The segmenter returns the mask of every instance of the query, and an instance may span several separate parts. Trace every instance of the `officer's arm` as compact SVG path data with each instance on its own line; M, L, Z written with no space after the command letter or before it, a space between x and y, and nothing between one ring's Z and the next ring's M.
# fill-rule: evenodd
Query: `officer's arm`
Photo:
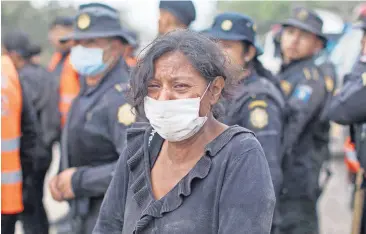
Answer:
M360 77L358 80L348 81L339 93L334 96L329 108L328 117L331 120L344 125L348 125L356 123L365 122L366 120L366 78L364 83Z
M309 77L297 85L294 91L287 101L286 106L286 111L287 121L284 132L284 149L287 153L294 145L298 141L301 134L314 116L317 113L324 103L326 95L324 84L322 78L314 79L313 77Z
M22 134L20 148L22 164L28 167L23 170L33 170L37 148L40 139L39 137L37 120L35 111L30 102L29 93L27 93L23 86L22 82L20 82L22 87L22 105L21 124L21 128Z
M242 126L246 126L255 133L257 138L261 144L268 162L273 184L275 189L276 197L278 197L281 188L282 180L282 172L281 168L282 162L281 147L281 143L283 131L283 114L280 107L272 100L266 97L261 98L257 97L248 103L242 110L243 116L248 112L249 117L242 120L245 121Z
M72 181L73 190L76 197L93 197L100 196L104 195L112 178L113 177L116 165L116 161L111 163L99 166L93 167L79 167L73 176ZM125 103L121 104L121 100L122 102L124 97L120 96L118 102L112 102L109 104L115 107L113 108L109 108L110 113L109 116L109 125L111 141L115 146L116 153L119 155L121 154L126 144L126 130L128 126L132 124L135 120L135 116L131 116L131 106Z
M43 107L40 116L42 127L44 129L43 136L44 144L49 148L51 147L53 142L59 140L61 131L61 121L60 123L61 115L58 108L59 98L59 88L56 81L53 78L51 73L44 71L43 76L45 76L43 80L44 82L43 86L45 90L45 92L42 96Z

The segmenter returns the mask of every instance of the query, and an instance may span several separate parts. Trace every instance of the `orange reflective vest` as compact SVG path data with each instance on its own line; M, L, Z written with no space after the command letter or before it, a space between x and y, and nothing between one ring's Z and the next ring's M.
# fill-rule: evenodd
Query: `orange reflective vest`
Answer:
M1 110L1 119L2 123L1 134L1 214L17 214L23 211L22 192L22 175L20 159L20 147L21 125L22 99L21 88L16 70L9 57L7 56L2 56L1 79L1 99L2 103Z
M354 143L351 142L351 138L349 136L344 143L344 148L345 154L344 161L349 171L353 173L357 173L358 172L360 168L360 164L358 160L356 155L356 151Z
M137 59L134 57L126 57L125 60L128 66L131 67L135 67L137 63Z
M70 63L70 56L68 56L65 61L61 72L60 79L60 84L59 89L60 95L59 108L61 115L61 126L65 126L67 115L70 108L73 100L78 94L80 90L80 85L78 75ZM55 53L51 60L49 67L50 72L55 68L62 57L60 53Z

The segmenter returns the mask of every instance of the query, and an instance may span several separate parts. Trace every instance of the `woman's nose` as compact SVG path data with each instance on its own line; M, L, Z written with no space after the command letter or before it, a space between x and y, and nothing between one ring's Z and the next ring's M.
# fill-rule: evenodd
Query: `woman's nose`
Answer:
M168 88L162 88L158 94L156 98L156 100L162 101L171 100L172 98L172 93L170 89Z

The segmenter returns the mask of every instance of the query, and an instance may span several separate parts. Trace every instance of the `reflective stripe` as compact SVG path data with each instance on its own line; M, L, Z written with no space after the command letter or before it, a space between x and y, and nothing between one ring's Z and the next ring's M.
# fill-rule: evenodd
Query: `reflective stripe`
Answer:
M4 184L12 184L22 182L22 172L20 171L16 171L12 172L1 172L1 183Z
M1 139L1 152L3 152L14 151L18 149L19 147L20 138L18 137L19 138L15 138L7 140Z
M63 94L65 95L61 95L61 102L71 103L76 96L77 95L67 95Z

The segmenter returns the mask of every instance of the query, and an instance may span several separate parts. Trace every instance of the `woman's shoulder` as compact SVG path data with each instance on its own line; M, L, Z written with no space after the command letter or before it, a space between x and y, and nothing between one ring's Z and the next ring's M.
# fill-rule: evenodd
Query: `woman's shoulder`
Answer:
M226 130L218 137L207 147L209 152L215 154L220 153L220 151L224 151L228 153L235 153L233 154L242 153L255 149L263 150L254 133L250 130L240 126L236 125L231 126Z

